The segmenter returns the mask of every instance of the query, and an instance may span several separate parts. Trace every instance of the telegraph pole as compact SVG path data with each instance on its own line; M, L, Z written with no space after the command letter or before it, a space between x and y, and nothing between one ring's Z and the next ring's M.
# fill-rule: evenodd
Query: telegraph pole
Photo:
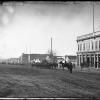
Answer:
M52 53L52 36L51 38L51 55Z
M53 57L52 46L52 36L51 39L51 54L50 52L51 58L51 62L53 62Z
M95 32L94 19L94 0L93 3L93 32L94 42L95 44ZM96 59L96 55L94 53L94 69L96 67L95 63ZM94 44L94 46L95 46L95 45ZM98 57L97 56L97 58L98 58Z

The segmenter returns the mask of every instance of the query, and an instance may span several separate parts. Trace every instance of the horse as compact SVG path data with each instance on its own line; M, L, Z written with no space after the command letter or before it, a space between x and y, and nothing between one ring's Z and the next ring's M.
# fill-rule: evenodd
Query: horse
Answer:
M48 66L52 69L57 69L58 65L59 64L55 62L52 62L48 63Z
M60 64L62 65L59 67L63 67L63 70L66 66L69 70L69 65L66 61L65 63L61 61Z
M71 74L72 72L73 66L71 62L67 63L66 60L64 64L61 60L60 64L62 64L63 70L66 66L69 72L70 71Z

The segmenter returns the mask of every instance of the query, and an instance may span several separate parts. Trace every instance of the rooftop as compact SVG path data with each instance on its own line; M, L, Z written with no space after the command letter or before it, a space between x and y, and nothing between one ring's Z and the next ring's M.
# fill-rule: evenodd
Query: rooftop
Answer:
M77 41L85 40L99 36L100 36L100 31L96 31L96 32L83 35L77 37Z
M77 59L77 56L75 55L66 55L66 57L68 57L70 59Z

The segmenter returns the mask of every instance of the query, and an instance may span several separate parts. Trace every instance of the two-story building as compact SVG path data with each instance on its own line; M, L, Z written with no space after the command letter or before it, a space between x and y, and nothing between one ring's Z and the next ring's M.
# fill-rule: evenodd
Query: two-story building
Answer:
M81 64L82 63L87 62L88 63L90 67L99 68L100 68L100 31L97 31L97 32L84 35L80 36L77 37L78 50L77 53L77 65L80 66Z

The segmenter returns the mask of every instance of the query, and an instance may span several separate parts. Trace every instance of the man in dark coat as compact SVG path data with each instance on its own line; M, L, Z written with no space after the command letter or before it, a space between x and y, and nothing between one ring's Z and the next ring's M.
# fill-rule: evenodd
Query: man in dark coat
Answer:
M69 62L69 70L71 74L72 72L73 66L71 62Z

